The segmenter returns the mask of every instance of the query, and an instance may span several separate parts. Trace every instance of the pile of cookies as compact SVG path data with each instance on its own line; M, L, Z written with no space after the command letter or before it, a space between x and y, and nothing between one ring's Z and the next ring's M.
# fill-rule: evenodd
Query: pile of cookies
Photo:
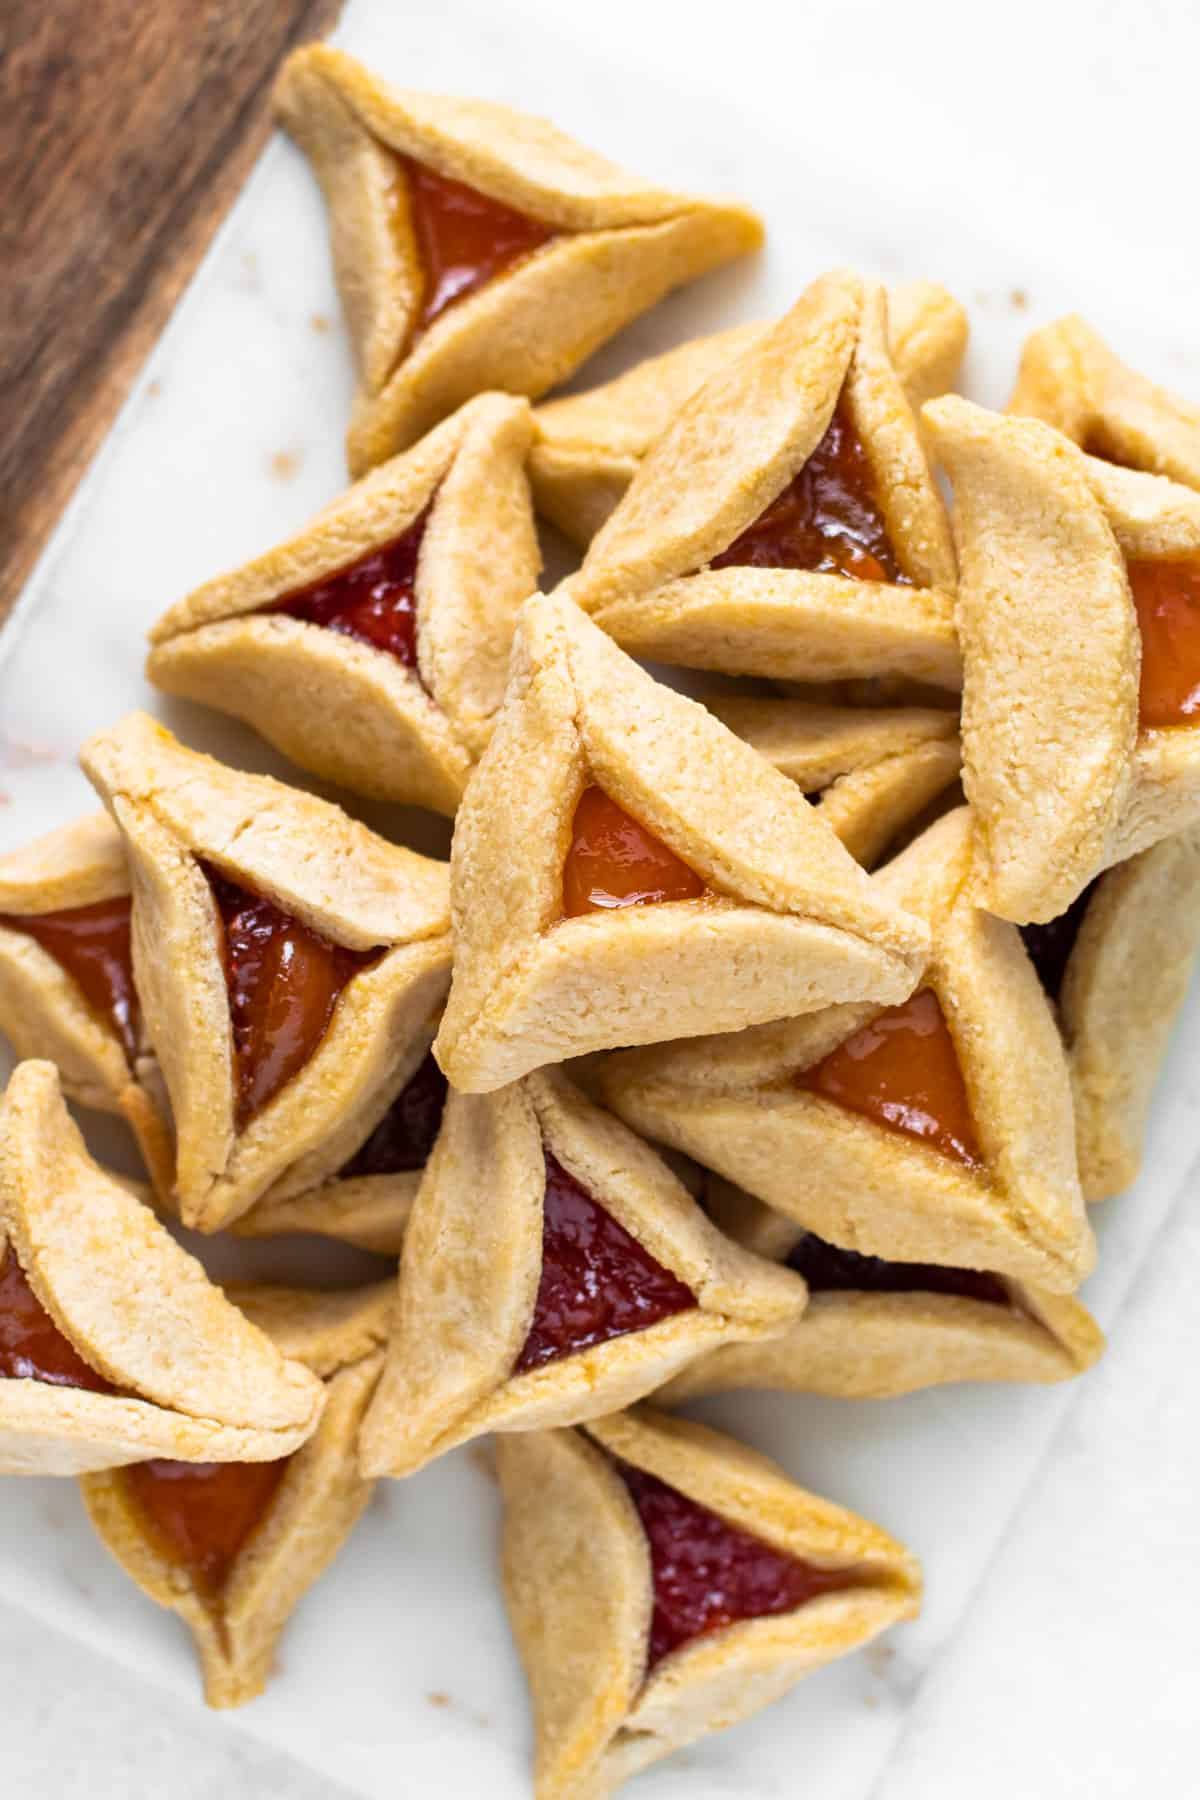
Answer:
M336 50L305 48L284 67L278 113L320 179L361 384L348 439L354 484L298 536L171 606L151 632L150 681L249 723L302 769L360 796L419 804L455 819L450 865L386 840L334 803L195 753L140 713L91 740L80 759L105 809L0 859L0 1026L22 1057L0 1108L0 1469L77 1476L99 1536L142 1588L192 1627L211 1704L236 1705L262 1691L285 1619L350 1533L379 1477L407 1477L453 1447L492 1433L505 1507L504 1588L534 1702L539 1800L592 1798L679 1745L735 1721L918 1608L921 1574L909 1550L741 1445L667 1410L686 1396L757 1387L876 1398L948 1381L1060 1381L1088 1368L1104 1340L1075 1292L1095 1260L1086 1207L1134 1179L1153 1085L1200 937L1200 413L1134 374L1076 317L1034 334L1004 415L952 395L967 321L944 289L823 274L782 319L686 344L598 389L530 406L666 291L758 245L762 227L746 207L661 191L507 107L392 89ZM206 1233L326 1235L399 1262L377 1285L336 1292L215 1284L169 1232L171 1219ZM141 1186L93 1161L63 1099L125 1117L146 1164ZM537 512L580 547L577 572L541 595ZM667 687L634 658L692 672Z

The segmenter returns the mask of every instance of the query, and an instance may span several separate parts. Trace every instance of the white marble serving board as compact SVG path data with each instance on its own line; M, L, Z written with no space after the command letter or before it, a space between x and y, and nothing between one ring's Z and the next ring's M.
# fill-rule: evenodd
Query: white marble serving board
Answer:
M802 7L611 0L590 11L539 0L352 0L338 41L407 84L487 94L552 114L578 135L665 182L744 195L765 213L771 236L765 256L712 278L635 325L588 372L595 379L700 330L781 310L821 267L850 261L886 278L940 278L971 306L970 393L1000 403L1027 328L1078 305L1146 371L1200 393L1200 347L1192 303L1200 262L1182 183L1194 163L1192 86L1200 32L1191 10L1160 0L1116 17L1081 0L1013 0L998 14L924 0L887 10L865 0L814 0ZM1200 1146L1200 998L1192 996L1160 1087L1142 1181L1099 1215L1103 1259L1086 1297L1115 1339L1108 1360L1085 1381L1049 1391L954 1388L881 1405L737 1395L699 1409L777 1457L796 1478L874 1517L921 1552L929 1576L925 1616L871 1651L817 1675L769 1713L662 1766L634 1790L651 1800L803 1795L818 1800L999 1800L1195 1793L1200 1452L1192 1374L1200 1361L1200 1220L1186 1212ZM382 1484L363 1526L289 1627L271 1692L230 1719L206 1720L184 1628L145 1601L93 1541L72 1483L7 1481L0 1493L0 1677L10 1791L79 1795L491 1796L515 1800L529 1792L526 1699L494 1581L498 1508L483 1456L466 1451L404 1484ZM156 705L140 674L143 629L175 597L295 527L344 485L341 436L352 386L316 191L297 153L274 142L251 178L0 639L0 850L94 804L71 759L81 739L135 705ZM182 736L243 766L282 769L251 734L190 706L159 708ZM258 1272L284 1278L302 1264L269 1244L255 1250ZM49 1692L66 1671L72 1704Z

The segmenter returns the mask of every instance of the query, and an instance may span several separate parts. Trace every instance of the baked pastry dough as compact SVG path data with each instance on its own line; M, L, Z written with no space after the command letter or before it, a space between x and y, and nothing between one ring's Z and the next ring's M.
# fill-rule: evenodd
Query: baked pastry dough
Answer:
M294 1452L316 1429L325 1394L309 1371L284 1357L222 1294L128 1187L93 1163L65 1107L53 1065L29 1060L16 1068L0 1107L0 1472L22 1474L76 1474L162 1456L184 1462L268 1461Z
M702 1394L740 1389L799 1391L849 1399L889 1397L933 1386L965 1381L1052 1382L1072 1378L1090 1367L1103 1351L1105 1338L1080 1300L982 1271L890 1262L836 1248L718 1178L711 1179L705 1207L725 1232L760 1254L777 1256L807 1280L810 1301L797 1323L769 1343L723 1346L681 1371L655 1397L666 1405Z
M1166 476L1189 487L1200 488L1200 409L1127 367L1083 318L1071 314L1031 334L1024 347L1017 381L1009 403L1009 412L1037 418L1057 428L1090 454L1133 469Z
M150 718L136 713L86 745L80 761L123 833L133 887L133 965L147 1026L171 1101L177 1144L175 1194L183 1222L207 1231L228 1224L268 1192L273 1199L305 1192L339 1171L372 1131L419 1062L449 975L447 866L387 843L332 805L266 777L239 773L185 748Z
M934 945L920 991L904 1007L846 1006L736 1034L615 1056L598 1074L604 1101L639 1131L687 1154L836 1246L887 1259L997 1272L1057 1293L1073 1291L1093 1264L1095 1250L1077 1179L1069 1077L1055 1020L1015 929L985 913L972 899L970 817L964 807L937 822L874 878L881 892L929 921Z
M707 381L679 410L639 466L625 496L596 536L566 591L630 652L669 663L806 682L896 674L956 691L962 670L951 617L955 564L948 522L920 440L916 420L889 356L884 289L842 270L815 280L788 314Z
M690 341L644 362L600 387L545 402L535 412L536 438L528 465L537 508L577 544L586 547L623 495L641 461L676 412L700 386L746 352L768 327L754 322ZM942 286L919 280L890 287L886 297L888 338L893 366L913 410L954 385L969 330L965 310Z
M833 999L897 1000L910 992L924 962L925 927L880 902L871 883L788 781L698 704L654 682L564 598L537 596L525 606L515 642L513 675L497 727L460 808L451 852L456 966L435 1052L453 1086L487 1092L544 1064L605 1047L728 1028L820 1007ZM609 868L603 852L617 838L620 869Z
M0 1028L20 1057L56 1062L65 1093L80 1104L123 1116L133 1131L157 1190L170 1192L173 1148L168 1109L145 1038L132 972L129 929L130 885L120 833L103 813L83 817L0 859Z
M852 707L720 694L703 696L706 707L796 783L859 863L870 869L919 825L936 806L946 810L953 802L961 761L956 715L935 707Z
M178 1615L194 1635L209 1706L232 1708L253 1699L266 1688L279 1639L293 1610L339 1552L368 1503L374 1486L358 1473L354 1451L358 1428L380 1369L391 1301L391 1283L349 1294L266 1288L229 1289L230 1298L290 1357L301 1362L325 1384L326 1402L313 1437L288 1458L269 1464L184 1465L164 1460L84 1475L80 1483L87 1511L104 1545L152 1600Z
M1176 1015L1186 995L1200 941L1200 827L1163 840L1098 877L1057 921L1024 928L1021 934L1059 1017L1071 1073L1081 1183L1085 1199L1095 1202L1124 1190L1137 1176L1153 1090Z
M1065 437L1038 421L997 415L950 395L927 405L924 416L953 483L962 577L956 611L966 673L962 720L964 784L975 811L981 900L993 911L1018 923L1046 922L1060 915L1097 873L1157 841L1200 822L1200 732L1190 717L1200 718L1200 495L1175 483L1083 456Z
M169 611L152 630L147 674L159 687L243 719L302 767L357 792L453 814L474 761L486 742L502 696L517 607L536 588L540 561L524 464L532 433L527 401L493 393L471 401L406 454L376 470L323 512L299 535L234 572L205 585Z
M288 57L275 92L278 117L311 160L329 209L335 270L362 382L348 439L349 461L356 474L404 448L476 392L496 388L536 398L571 374L602 343L674 288L759 246L762 223L743 205L676 194L640 180L583 147L545 121L489 101L426 94L387 85L339 50L311 44Z
M718 1233L661 1159L615 1119L587 1101L558 1070L544 1070L489 1096L450 1093L443 1128L413 1207L401 1264L395 1325L382 1380L363 1425L359 1451L367 1474L407 1475L447 1450L487 1431L524 1431L593 1417L644 1396L715 1343L772 1336L792 1322L804 1303L804 1288L792 1274L735 1247Z
M503 1578L512 1627L530 1687L536 1724L536 1800L602 1800L629 1776L710 1731L725 1728L777 1699L805 1674L858 1648L919 1609L922 1577L912 1554L868 1521L797 1487L767 1458L701 1425L641 1407L577 1428L500 1439L497 1460L505 1503Z

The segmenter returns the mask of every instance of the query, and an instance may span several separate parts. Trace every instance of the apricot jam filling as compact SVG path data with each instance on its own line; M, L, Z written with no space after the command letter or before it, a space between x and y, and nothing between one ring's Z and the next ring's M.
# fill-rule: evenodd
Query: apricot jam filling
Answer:
M87 1364L37 1299L11 1246L0 1250L0 1378L29 1379L55 1386L81 1388L110 1396L118 1390Z
M584 790L574 813L571 842L563 869L563 910L566 917L577 917L590 912L660 902L699 898L710 891L702 879L641 823L626 812L599 787L591 784Z
M407 194L397 196L398 211L406 198L424 278L424 287L415 332L423 332L443 313L547 244L557 233L553 227L411 158L397 157L399 172Z
M0 926L28 935L59 964L80 990L88 1006L116 1032L130 1065L137 1054L139 1007L133 980L131 950L131 898L125 895L79 907L32 915L0 915Z
M1138 720L1143 729L1200 724L1200 562L1160 560L1131 561L1127 567L1141 638L1141 670Z
M265 613L284 615L334 631L390 654L405 667L418 668L417 638L416 581L419 556L432 502L400 536L356 562L262 609Z
M189 1464L160 1458L129 1466L120 1473L126 1489L162 1554L186 1570L196 1585L211 1594L222 1587L236 1558L263 1519L281 1483L290 1458L262 1463Z
M446 1079L430 1051L371 1135L340 1172L342 1178L386 1175L423 1169L428 1160L439 1132L447 1093Z
M861 1575L852 1568L828 1569L780 1551L725 1520L655 1476L618 1461L616 1467L633 1501L649 1546L653 1585L653 1604L647 1673L679 1647L742 1620L793 1612L820 1595L863 1585Z
M712 559L711 569L739 566L799 569L836 574L868 581L908 584L894 551L878 501L870 462L842 395L825 434L791 482L724 552Z
M1020 926L1019 931L1027 952L1047 996L1057 1004L1060 997L1066 970L1089 906L1101 878L1098 877L1081 892L1064 913L1049 922Z
M583 1349L647 1327L696 1305L695 1294L670 1271L660 1264L547 1151L543 1227L542 1271L530 1329L514 1370L521 1374Z
M917 1137L942 1154L976 1170L983 1166L957 1052L939 1002L932 989L923 988L903 1004L886 1009L819 1063L796 1076L797 1087L825 1097L896 1132Z
M787 1264L802 1276L812 1292L855 1291L882 1293L924 1292L969 1298L1004 1306L1010 1305L1009 1291L1001 1278L988 1272L925 1264L891 1261L834 1246L811 1232L804 1233L787 1258Z
M266 898L242 888L210 865L201 864L223 925L223 960L232 1026L237 1122L239 1131L302 1069L322 1041L344 988L357 973L377 960L381 951L354 951L332 943Z

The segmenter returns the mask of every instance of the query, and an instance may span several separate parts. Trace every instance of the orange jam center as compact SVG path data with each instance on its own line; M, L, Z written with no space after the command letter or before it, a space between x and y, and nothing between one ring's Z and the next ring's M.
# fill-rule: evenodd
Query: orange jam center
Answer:
M0 914L0 925L31 937L56 960L81 991L87 1004L115 1031L131 1064L137 1052L139 1009L133 982L131 952L131 898L126 895L85 906L30 916Z
M838 574L868 581L907 583L894 552L875 493L874 480L865 448L852 422L843 396L838 403L825 435L788 486L726 550L712 560L712 569L739 566L800 569Z
M117 1390L87 1364L49 1316L36 1297L11 1247L0 1253L0 1378L30 1379L57 1386L80 1388L111 1395Z
M1200 720L1200 563L1163 560L1130 561L1128 571L1141 637L1140 725L1145 729L1193 724Z
M557 234L552 227L461 182L438 173L413 159L399 158L407 183L413 230L426 279L416 328L418 332L427 329L441 314L546 244Z
M709 891L702 879L645 827L616 804L600 787L593 785L585 789L575 810L571 841L563 871L563 911L568 918L595 911L658 902L699 898Z
M797 1086L826 1097L889 1128L921 1139L940 1152L971 1167L983 1167L955 1045L936 995L926 987L901 1005L887 1009L815 1066L797 1076Z
M223 957L233 1036L237 1122L240 1130L301 1070L324 1037L343 989L360 970L378 958L378 951L359 952L335 945L265 898L243 889L211 866L202 865L223 924Z
M321 579L262 609L266 613L284 614L355 639L390 654L406 667L417 667L416 577L419 555L430 510L428 506L400 536L351 565Z
M264 1516L280 1484L290 1459L259 1463L193 1464L161 1459L131 1465L121 1472L129 1493L164 1554L187 1570L197 1584L210 1591L221 1588L237 1555Z

